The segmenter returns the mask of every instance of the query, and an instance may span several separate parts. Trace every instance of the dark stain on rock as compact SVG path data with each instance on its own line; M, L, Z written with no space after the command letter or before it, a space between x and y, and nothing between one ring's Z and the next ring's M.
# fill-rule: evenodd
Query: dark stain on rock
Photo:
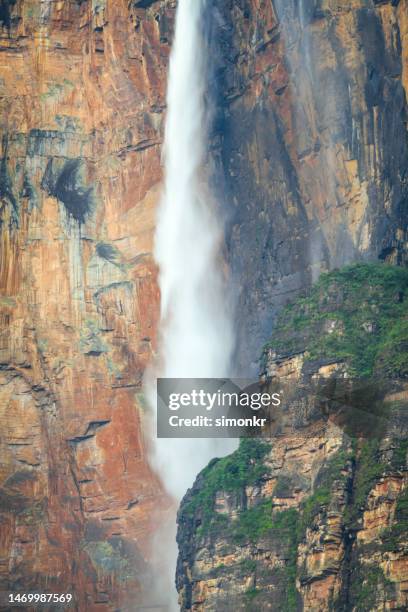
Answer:
M13 474L5 481L4 486L9 488L13 488L17 487L22 484L24 484L28 481L32 481L36 480L36 475L32 471L24 470L22 471L16 472Z
M21 198L28 198L30 205L30 211L34 207L38 205L38 198L36 190L31 181L29 176L26 174L24 174L23 183L19 196Z
M58 174L54 172L53 159L50 159L47 165L41 185L42 189L63 203L68 213L76 220L80 223L84 223L87 216L91 211L93 198L93 188L85 186L82 175L83 161L79 158L74 158L66 161Z
M52 150L57 150L61 156L64 151L64 146L66 143L66 133L55 130L45 130L34 128L29 131L27 142L27 157L32 158L36 156L45 156L51 145Z
M116 263L119 257L119 252L115 247L108 243L101 242L96 245L96 249L97 255L103 259L112 263Z
M7 161L8 161L8 134L3 135L2 143L3 155L0 162L0 201L11 206L11 225L18 226L19 212L18 202L13 192L12 183L8 169ZM0 224L1 222L1 213L3 207L0 202Z
M136 0L134 3L135 8L148 8L153 5L156 1L157 0Z
M16 0L0 0L0 22L9 29L12 21L11 12L12 7L16 4Z

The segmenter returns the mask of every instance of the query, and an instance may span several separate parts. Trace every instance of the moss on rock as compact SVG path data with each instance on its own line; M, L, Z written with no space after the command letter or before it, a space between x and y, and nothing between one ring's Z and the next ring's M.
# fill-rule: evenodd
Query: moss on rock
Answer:
M270 348L281 355L306 351L306 360L344 360L348 365L350 374L359 377L369 376L379 372L390 377L408 377L408 314L406 304L408 293L408 269L382 264L364 264L360 263L322 275L318 283L310 290L309 294L286 307L278 319L271 339L265 347L263 354L264 365Z
M203 535L216 525L223 519L222 515L217 514L214 509L216 494L221 491L239 493L247 486L254 484L269 473L269 468L263 463L263 459L270 449L270 445L262 440L254 439L242 439L238 449L230 455L221 459L215 459L201 472L199 485L194 495L187 503L183 505L179 519L183 520L183 515L190 517L199 514L201 523L201 534Z

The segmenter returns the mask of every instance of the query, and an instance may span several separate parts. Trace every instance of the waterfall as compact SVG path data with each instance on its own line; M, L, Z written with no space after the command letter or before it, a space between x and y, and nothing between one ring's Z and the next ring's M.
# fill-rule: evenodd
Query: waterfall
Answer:
M206 163L210 114L210 103L207 88L207 59L204 22L206 0L179 0L176 18L175 33L169 67L165 137L163 151L165 168L164 191L158 212L156 229L155 256L159 269L159 281L161 293L161 317L159 331L159 352L155 375L167 378L198 378L231 376L230 367L233 339L231 310L222 271L223 225L207 177ZM152 463L168 492L178 503L199 472L213 457L227 454L236 448L237 442L233 440L185 439L158 439L153 435ZM175 540L175 515L171 532L168 564L173 585L177 552ZM154 385L150 382L150 402L155 410ZM162 556L164 543L170 534L159 533Z
M155 256L160 269L160 283L162 306L161 326L163 365L163 374L168 377L214 377L228 374L232 343L232 331L220 267L219 249L222 239L222 232L205 178L204 167L207 148L208 114L208 96L206 99L206 62L203 35L203 20L205 0L180 0L177 14L175 36L170 64L167 100L167 116L164 147L165 173L164 195L157 220Z

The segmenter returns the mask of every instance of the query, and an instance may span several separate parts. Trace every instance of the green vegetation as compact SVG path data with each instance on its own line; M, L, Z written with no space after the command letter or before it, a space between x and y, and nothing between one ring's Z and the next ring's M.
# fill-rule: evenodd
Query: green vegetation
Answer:
M266 538L283 546L285 565L275 570L286 595L282 607L289 612L297 610L298 598L296 581L306 569L297 567L298 545L305 540L306 530L314 524L318 515L334 508L341 496L332 495L337 485L343 485L348 498L344 518L345 535L352 535L358 526L371 490L385 472L406 469L408 441L400 440L389 455L381 453L380 442L384 432L377 430L393 406L382 401L390 383L382 379L389 377L408 377L408 270L383 264L357 264L322 276L307 296L288 306L279 317L272 339L264 351L264 360L270 348L283 355L298 351L306 352L306 359L314 361L327 360L345 361L350 375L363 380L361 385L345 383L344 390L339 385L333 390L333 402L352 410L343 429L354 439L349 448L341 448L326 462L315 480L313 492L296 507L276 512L272 498L264 499L250 508L245 507L245 486L257 484L270 473L264 462L270 446L263 441L248 439L242 441L238 450L229 457L211 462L201 474L194 493L182 510L186 517L193 517L201 522L198 536L211 535L222 530L225 538L237 546L255 545ZM380 592L390 594L393 588L379 567L370 564L362 566L357 563L352 579L351 594L356 611L367 610L378 601ZM397 502L394 525L381 534L382 550L394 550L408 533L408 488L401 493ZM215 509L216 492L235 492L238 507L244 507L233 521ZM296 475L282 473L278 479L273 497L290 496L293 491ZM248 559L241 562L242 570L257 577L257 561ZM256 597L260 591L254 586L247 593L248 600Z
M257 567L257 562L253 559L245 559L240 562L240 567L244 573L254 573Z
M297 527L297 531L299 540L303 539L306 529L312 524L314 519L319 513L323 507L327 506L330 501L330 489L326 487L322 487L317 489L314 493L305 500L301 505L302 509L301 518Z
M294 508L278 512L273 512L272 499L267 499L254 507L241 512L237 521L228 526L229 536L236 544L255 543L266 536L286 545L287 549L287 560L285 565L282 569L282 579L285 585L286 596L285 609L289 612L297 610L297 591L296 587L297 565L297 551L299 543L304 539L307 527L312 525L314 519L320 511L330 503L333 482L347 478L346 465L353 457L344 449L339 449L321 470L316 481L317 485L314 492L300 506L299 510Z
M353 606L353 610L357 612L367 612L376 609L376 605L379 600L379 592L385 591L391 596L394 589L393 583L387 580L382 569L376 564L358 564L353 573L353 578L350 589Z
M316 486L314 492L301 503L301 514L297 526L297 536L299 541L303 540L307 527L311 525L314 519L324 507L327 507L331 499L331 493L333 482L346 479L346 472L343 473L346 467L347 462L353 458L344 450L340 448L320 471L316 480Z
M183 512L186 516L194 516L198 510L202 519L201 534L203 535L223 522L223 516L214 512L215 497L217 492L221 491L241 493L246 486L252 485L269 474L269 469L262 461L270 449L270 444L258 439L242 439L239 447L233 454L221 459L214 459L201 473L202 485L191 500L184 505Z
M225 564L221 563L214 567L214 571L217 572L215 573L223 571L227 566Z
M288 612L294 612L297 608L296 572L297 552L297 527L299 515L298 511L294 508L273 513L272 500L268 499L254 507L242 511L237 520L225 526L227 536L237 545L244 545L250 542L254 544L265 536L286 547L287 553L286 563L282 570L282 583L285 587L286 599L284 609ZM244 572L252 573L256 571L257 564L255 560L245 559L240 565Z
M321 470L316 481L315 491L301 504L299 509L291 508L281 511L274 511L273 500L269 498L263 500L255 506L241 510L236 520L231 521L227 516L215 511L215 500L217 491L227 491L242 494L244 487L254 484L268 474L269 470L263 463L271 446L262 441L251 439L243 439L237 451L230 456L220 460L214 460L201 474L202 480L201 487L184 507L182 511L186 517L201 517L201 525L197 532L198 537L222 532L226 538L238 546L255 544L265 537L277 542L285 547L286 563L279 571L281 575L280 581L285 591L285 610L291 612L296 610L298 596L296 586L298 545L304 539L306 528L312 524L315 517L330 501L333 482L347 478L346 465L353 458L346 449L339 449ZM245 559L240 564L240 568L247 573L256 573L257 563L254 559ZM287 477L282 477L282 481L276 485L288 492L291 480Z
M298 604L296 578L302 578L304 570L297 568L297 557L299 544L304 541L307 528L312 526L318 514L326 510L333 499L333 485L340 482L346 483L351 462L355 463L353 491L344 520L346 529L354 528L365 506L369 492L387 468L381 460L379 440L354 441L350 447L339 449L321 469L316 479L314 492L297 507L274 512L273 499L264 499L255 506L241 510L236 519L231 521L226 515L218 514L214 509L216 493L222 490L239 493L249 484L255 484L269 472L263 463L270 446L263 441L247 439L242 441L238 450L230 457L213 461L202 474L204 480L199 491L188 504L188 512L204 518L197 536L208 535L222 529L225 538L237 546L256 545L263 537L284 547L285 563L283 567L276 569L284 598L281 604L286 612L296 612ZM355 609L363 612L378 600L379 592L386 592L387 597L392 595L393 585L384 575L381 569L374 565L358 566L352 577L351 596ZM408 488L400 494L395 515L395 524L381 534L382 550L394 550L408 531ZM404 466L408 443L404 440L395 448L392 460L400 466ZM256 575L258 566L257 560L248 558L238 564L243 573ZM245 594L248 604L264 591L254 585ZM289 478L284 476L281 485L285 491L290 485ZM220 571L228 569L221 565L215 570Z
M406 469L407 465L408 443L408 439L402 439L404 440L399 440L393 452L391 462L391 466L395 469Z
M384 472L385 468L384 464L380 462L379 449L379 441L376 439L370 439L364 441L357 452L357 467L354 478L354 496L347 510L345 517L345 521L348 526L354 526L356 523L367 500L368 494L377 480L381 477Z
M3 307L16 307L17 302L16 302L15 298L7 296L0 296L0 306Z
M397 502L393 525L383 531L381 534L382 547L384 551L393 551L397 549L402 539L406 541L408 532L408 488L405 488L399 496Z
M380 478L384 471L384 466L379 460L379 441L375 439L364 441L358 456L358 468L355 475L354 484L355 492L354 503L357 507L361 507L365 503L370 490L375 482Z
M277 537L283 541L286 541L296 527L297 521L297 510L291 509L273 513L272 503L272 499L267 499L253 507L245 510L241 512L237 520L231 523L229 527L230 534L233 541L238 544L244 544L249 541L255 543L257 542L266 534L271 537Z
M405 527L407 526L408 522L408 488L405 488L398 498L396 508L395 517L396 521L400 523L404 523ZM407 534L407 530L405 533Z
M331 359L344 360L349 366L350 374L361 377L369 376L380 370L385 376L408 376L408 314L405 301L408 294L408 269L382 264L356 264L323 275L307 296L286 307L278 319L272 339L265 347L262 360L265 365L267 350L271 348L281 354L307 350L309 360Z
M262 590L258 588L254 587L250 587L245 593L245 597L250 600L252 600L260 594L262 593Z
M242 439L239 448L231 455L222 459L213 460L201 474L202 481L201 487L183 508L182 513L185 517L200 516L201 525L196 534L199 538L222 529L226 537L238 545L255 543L265 536L271 537L288 546L288 558L284 571L286 587L286 612L296 611L297 592L296 587L297 529L298 513L296 509L290 509L279 512L273 512L272 499L265 500L253 507L242 510L236 521L229 521L228 517L214 511L216 493L220 491L234 492L238 495L242 494L246 486L253 485L269 474L269 468L263 463L271 445L259 439ZM255 560L245 559L240 565L243 570L249 573L255 572L257 564ZM257 589L249 589L246 595L251 600L261 592Z
M281 568L282 576L282 583L285 587L286 599L284 609L288 612L297 610L296 570L298 541L297 536L297 528L299 517L297 509L293 508L277 512L272 512L272 500L266 500L253 508L248 509L240 513L237 521L229 526L230 536L236 544L244 544L250 541L254 544L264 536L274 539L280 545L286 546L287 554L285 566Z

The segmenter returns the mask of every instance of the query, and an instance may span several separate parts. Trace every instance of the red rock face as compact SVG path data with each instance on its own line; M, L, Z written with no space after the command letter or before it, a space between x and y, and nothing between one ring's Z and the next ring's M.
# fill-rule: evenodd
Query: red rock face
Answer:
M2 435L0 439L0 590L55 588L74 593L79 609L132 609L150 593L150 540L158 522L168 516L170 502L148 464L143 428L142 375L156 347L159 294L152 251L155 209L160 193L164 95L175 8L175 0L5 0L0 3L0 123L2 135L0 157L0 422ZM306 20L317 79L314 92L328 91L323 107L302 76L302 53L289 37L300 33L298 15L290 32L281 12L286 3L261 0L212 2L213 62L220 101L213 137L215 166L228 196L229 263L240 294L239 322L242 364L257 356L278 308L311 281L318 272L356 258L382 258L394 262L406 260L406 127L403 116L406 108L408 40L407 1L369 3L364 0L319 2ZM352 129L328 102L346 92L351 85ZM366 37L359 18L371 20Z
M80 2L69 0L56 3L25 2L3 3L0 68L3 92L0 103L2 135L1 168L1 388L1 475L0 512L2 525L0 578L1 590L44 588L74 593L79 609L128 608L145 599L143 590L149 591L149 539L170 503L149 466L141 422L143 417L142 374L155 348L159 295L151 252L155 209L159 195L161 175L160 154L166 74L174 9L171 2L157 2L145 9L124 1Z

